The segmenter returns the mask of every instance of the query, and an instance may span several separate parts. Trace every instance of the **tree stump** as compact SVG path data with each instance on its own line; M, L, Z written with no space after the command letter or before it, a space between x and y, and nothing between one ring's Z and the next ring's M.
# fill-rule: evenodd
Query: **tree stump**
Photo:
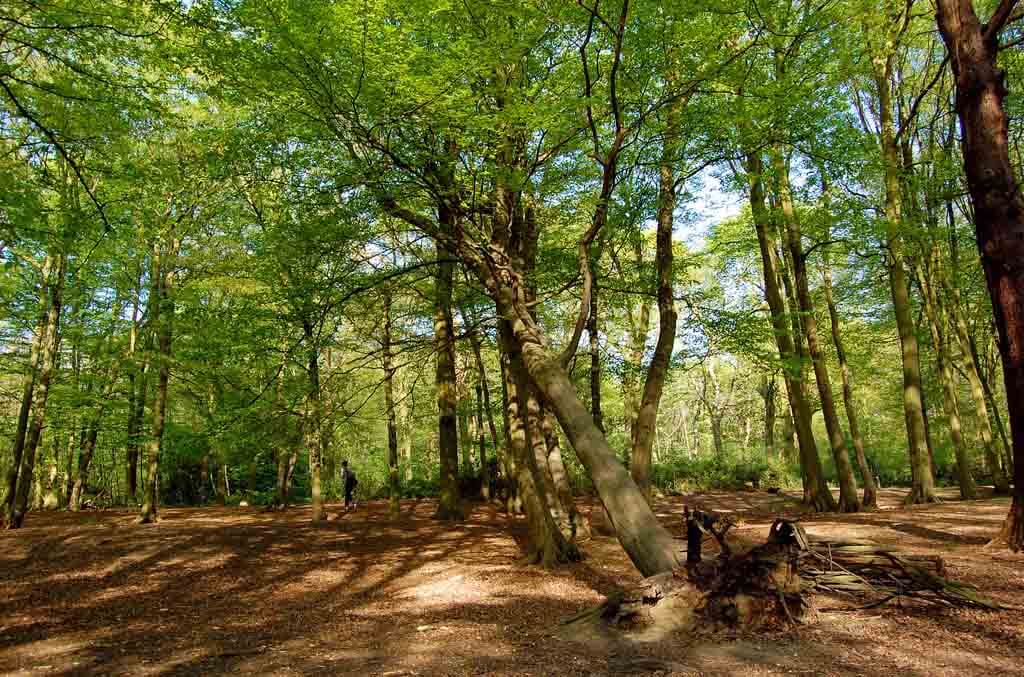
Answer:
M772 524L767 541L736 554L726 541L725 534L732 524L710 513L687 510L688 560L682 567L644 579L638 584L609 597L603 604L563 621L563 626L599 622L615 628L662 635L671 630L689 627L734 628L757 629L797 623L808 607L803 597L799 564L801 555L808 547L806 536L798 524L781 519ZM701 557L701 545L706 533L717 541L722 552L712 560Z

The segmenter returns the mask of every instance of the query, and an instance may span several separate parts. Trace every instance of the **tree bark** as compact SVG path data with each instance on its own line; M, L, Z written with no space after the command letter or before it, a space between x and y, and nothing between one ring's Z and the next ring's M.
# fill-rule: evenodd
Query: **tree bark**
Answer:
M948 279L943 279L943 285L950 317L955 331L960 352L959 360L968 382L982 439L984 457L992 475L996 494L1008 494L1010 490L1008 477L1000 461L1000 455L996 449L993 436L992 421L986 399L987 390L968 327L963 315L960 293ZM993 409L997 424L1001 426L997 407Z
M634 438L641 398L639 378L641 373L645 347L650 325L650 304L645 298L635 308L627 306L626 310L628 319L629 327L623 378L623 395L626 425L631 445ZM643 252L643 237L639 235L634 243L634 261L637 271L641 271L644 259ZM631 459L631 470L638 460ZM613 255L613 262L617 260Z
M459 446L461 457L461 467L460 476L469 477L473 472L472 456L473 450L473 443L470 422L472 402L468 398L469 392L468 388L460 389L457 381L456 392L462 391L467 397L461 397L457 409L458 413L457 417L459 430ZM464 370L463 382L464 384L468 375Z
M510 451L516 458L516 480L519 495L524 504L530 535L527 559L547 567L578 560L580 556L573 537L571 522L560 501L548 468L547 443L543 431L541 406L536 394L531 392L531 385L520 353L516 348L508 323L499 320L502 348L507 360L506 372L510 434Z
M307 351L307 370L308 388L306 400L306 416L303 432L309 460L312 510L311 521L315 523L327 519L323 504L322 489L323 448L321 396L319 365L320 349L314 333L314 328L311 320L303 320L303 327Z
M6 476L4 501L2 517L5 524L9 524L13 518L18 479L20 473L34 390L38 376L39 364L46 338L46 332L48 328L48 312L50 300L50 281L54 258L47 254L41 268L41 283L39 293L39 309L37 325L31 342L27 366L11 455L11 464Z
M51 382L54 374L60 337L60 324L62 304L62 297L66 275L67 255L62 252L57 255L55 278L48 286L50 295L47 311L45 336L42 346L41 363L36 384L34 388L30 422L28 426L12 512L8 524L8 528L21 528L28 508L29 494L35 470L36 452L41 441L45 420L46 406Z
M142 508L137 523L153 523L159 521L159 466L166 420L174 317L175 309L173 295L174 271L180 240L173 238L168 248L162 253L155 248L153 258L153 289L150 296L150 320L156 328L158 372L156 393L154 398L152 432L151 437L147 444L147 471Z
M400 448L401 465L404 466L404 479L408 483L413 481L412 445L413 428L409 401L412 396L412 392L405 392L405 379L400 376L401 372L396 371L401 396L398 402L397 418L400 434L399 444Z
M938 254L934 245L931 250L924 255L922 263L916 267L916 273L929 326L936 358L936 367L943 392L943 403L949 426L950 440L953 446L957 465L957 473L961 499L971 500L977 497L977 487L971 473L967 449L963 436L955 383L947 339L944 329L949 323L942 303L932 283L932 278L943 274L939 269Z
M799 454L804 483L804 502L813 509L820 511L835 510L836 504L825 482L811 426L811 413L801 381L803 373L802 360L796 349L787 320L784 300L779 283L780 276L778 259L763 187L763 163L758 152L747 154L747 169L749 185L749 196L755 228L757 233L765 282L765 290L783 370L793 422L799 445Z
M806 339L814 371L824 419L840 487L839 509L843 512L858 512L861 506L846 446L846 441L835 407L829 374L819 339L815 311L808 282L806 258L803 251L799 224L793 207L789 182L789 169L780 149L776 148L772 153L772 162L779 188L779 197L787 238L787 243L793 264L793 271L803 333Z
M875 58L874 69L875 81L879 104L882 158L884 169L887 260L891 294L900 344L903 373L903 401L913 488L905 500L909 503L928 503L936 500L924 413L924 399L919 360L919 347L915 332L909 288L904 267L903 240L900 230L903 221L900 176L901 167L900 154L895 134L891 85L893 55Z
M651 500L650 472L652 460L652 451L657 425L657 416L673 351L678 318L675 306L673 285L674 269L674 257L672 233L676 203L676 165L680 142L679 121L683 102L679 100L669 106L659 172L656 243L657 291L659 321L659 332L651 362L648 368L635 424L632 429L631 476L646 499Z
M962 147L966 177L974 210L977 241L992 303L1002 360L1013 446L1013 501L1000 536L1014 552L1024 547L1024 264L1024 202L1009 158L1008 121L1004 108L1005 74L997 65L999 33L1016 6L1015 0L1001 0L989 22L983 26L976 14L971 0L937 0L937 22L950 56L956 87L956 106L962 132Z
M82 495L86 485L89 467L91 463L95 449L98 435L98 426L97 422L91 422L82 433L79 449L77 470L68 503L68 510L75 512L80 510Z
M388 451L387 458L388 468L389 516L393 519L397 519L400 513L400 493L398 443L394 391L394 374L392 350L392 321L391 314L392 299L390 289L384 289L384 322L382 344L385 393L385 402L387 421Z
M471 344L479 377L479 384L482 388L484 413L485 412L489 431L493 445L496 451L500 448L500 444L496 430L490 399L489 385L487 375L482 356L482 349L479 337L475 332L470 335Z
M841 334L840 322L833 294L832 279L828 246L825 246L822 253L823 261L822 265L824 294L830 318L832 340L836 350L841 375L844 405L857 463L864 483L862 506L866 509L873 509L877 507L877 487L874 475L867 461L863 439L859 427L859 419L853 394L851 371L846 356L845 346ZM826 226L825 239L829 239L830 235ZM826 214L826 220L831 217Z
M459 462L454 333L452 313L453 279L453 264L451 260L451 253L440 239L435 239L437 263L435 270L434 338L436 357L436 393L438 412L438 430L440 481L440 496L435 518L446 520L457 520L465 518L461 510L458 480L458 466ZM438 205L438 223L447 235L454 233L456 228L457 214L445 200ZM448 154L442 170L444 186L453 187L454 160L456 151L453 143L446 140Z
M762 383L758 390L762 398L764 406L764 417L763 446L766 458L770 458L775 455L776 446L775 435L776 411L776 398L777 386L773 373L770 377L766 376L762 377Z
M599 281L598 270L600 255L598 254L592 257L591 266L592 283L587 328L589 340L590 370L589 377L591 412L596 425L602 432L606 432L603 415L601 395L601 362L599 340Z
M481 499L485 501L490 500L490 476L487 456L485 431L483 421L483 386L481 380L482 376L478 376L478 380L475 386L476 403L475 428L479 456L480 468Z

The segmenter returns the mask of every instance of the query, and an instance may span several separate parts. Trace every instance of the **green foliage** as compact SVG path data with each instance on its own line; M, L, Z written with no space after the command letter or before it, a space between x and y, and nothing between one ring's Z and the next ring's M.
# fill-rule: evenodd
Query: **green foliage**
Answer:
M663 492L672 495L715 490L738 491L749 489L767 490L771 488L788 490L799 489L801 484L799 467L778 458L765 458L763 454L736 454L714 455L691 458L680 456L668 463L656 463L652 470L652 483Z

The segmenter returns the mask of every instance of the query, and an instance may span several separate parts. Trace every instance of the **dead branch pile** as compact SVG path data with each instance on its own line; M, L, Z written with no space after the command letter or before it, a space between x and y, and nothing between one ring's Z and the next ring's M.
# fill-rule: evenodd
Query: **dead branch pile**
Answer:
M941 557L900 554L893 548L865 541L831 540L808 540L808 548L801 553L799 568L805 592L823 592L875 598L863 608L879 606L894 599L911 598L946 607L970 607L994 610L1004 608L999 604L983 597L971 586L944 578L945 566Z

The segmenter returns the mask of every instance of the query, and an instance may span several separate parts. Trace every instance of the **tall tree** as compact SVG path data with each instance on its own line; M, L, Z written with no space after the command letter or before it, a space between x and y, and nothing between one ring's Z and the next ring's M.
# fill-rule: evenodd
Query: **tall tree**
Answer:
M976 13L972 0L937 0L937 22L948 51L955 78L957 111L962 131L962 147L965 172L973 206L978 245L992 303L999 340L1014 449L1013 500L1000 536L1014 552L1024 547L1024 267L1024 202L1009 156L1008 121L1004 106L1006 94L1005 74L997 65L1000 32L1015 13L1016 0L1001 0L988 22L983 24Z

